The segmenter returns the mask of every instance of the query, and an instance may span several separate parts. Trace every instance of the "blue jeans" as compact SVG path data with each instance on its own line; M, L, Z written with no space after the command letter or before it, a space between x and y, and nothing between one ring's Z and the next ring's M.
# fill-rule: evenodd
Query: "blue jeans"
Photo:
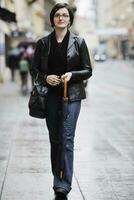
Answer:
M80 110L81 105L81 101L71 102L69 102L68 106L69 114L66 120L67 127L66 128L67 131L63 137L66 137L65 152L64 161L65 175L61 180L59 176L58 177L57 171L59 167L59 154L61 141L60 139L61 119L61 114L62 102L62 98L52 94L48 96L47 110L47 114L46 121L49 132L49 136L51 147L51 160L52 172L54 176L54 183L53 188L55 189L59 187L66 189L69 192L71 189L73 170L73 163L74 157L73 159L74 149L74 140L76 125Z

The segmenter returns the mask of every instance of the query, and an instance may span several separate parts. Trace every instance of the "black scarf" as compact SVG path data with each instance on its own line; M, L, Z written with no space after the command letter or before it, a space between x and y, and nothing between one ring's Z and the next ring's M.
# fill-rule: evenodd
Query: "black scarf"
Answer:
M67 49L69 37L69 32L68 30L62 42L60 43L57 42L55 32L54 30L51 35L51 44L50 53L48 59L48 68L49 74L53 74L58 75L60 76L66 72L67 64Z

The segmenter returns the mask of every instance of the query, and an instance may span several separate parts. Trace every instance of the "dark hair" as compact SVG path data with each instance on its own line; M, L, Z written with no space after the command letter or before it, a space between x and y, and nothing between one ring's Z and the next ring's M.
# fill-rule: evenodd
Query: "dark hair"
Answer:
M50 18L51 26L54 27L54 21L53 21L55 13L60 9L62 8L66 8L68 10L70 18L70 27L72 24L74 19L74 15L72 7L70 6L66 3L57 3L52 9L50 13Z

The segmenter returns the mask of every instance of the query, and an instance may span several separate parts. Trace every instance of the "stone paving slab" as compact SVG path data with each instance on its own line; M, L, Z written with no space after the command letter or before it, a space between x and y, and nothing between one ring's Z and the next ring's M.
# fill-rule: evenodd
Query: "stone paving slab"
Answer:
M105 64L98 65L94 71L94 76L90 82L90 87L87 89L90 95L85 103L79 120L80 122L77 128L76 155L75 172L85 199L90 200L134 200L134 142L133 138L134 130L134 108L133 104L134 100L134 69L132 63L111 61L105 65ZM84 134L81 134L82 130Z

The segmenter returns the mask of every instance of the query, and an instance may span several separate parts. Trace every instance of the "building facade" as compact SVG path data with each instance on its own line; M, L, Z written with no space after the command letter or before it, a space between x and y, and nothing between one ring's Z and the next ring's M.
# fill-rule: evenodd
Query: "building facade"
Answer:
M7 63L8 53L10 49L15 47L20 44L18 43L25 42L31 42L36 40L44 35L45 25L45 1L43 0L24 0L20 1L16 0L12 1L13 0L1 0L0 3L0 33L0 80L4 79L2 77L4 73L4 69Z
M131 49L133 48L134 44L134 14L133 16L134 10L134 0L124 0L120 1L120 0L105 1L97 0L97 25L100 42L106 42L108 47L108 53L110 57L124 58L125 59L129 57L131 57Z
M34 42L40 38L48 34L52 31L52 28L50 23L49 16L51 10L55 3L60 2L65 2L70 4L74 9L74 0L68 0L64 1L56 0L20 0L22 1L14 0L15 1L9 0L0 0L0 53L0 77L2 77L3 70L5 67L9 49L15 47L21 43L26 42ZM13 20L10 19L13 18Z

